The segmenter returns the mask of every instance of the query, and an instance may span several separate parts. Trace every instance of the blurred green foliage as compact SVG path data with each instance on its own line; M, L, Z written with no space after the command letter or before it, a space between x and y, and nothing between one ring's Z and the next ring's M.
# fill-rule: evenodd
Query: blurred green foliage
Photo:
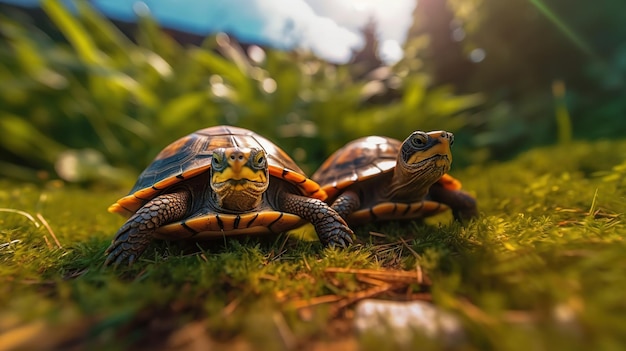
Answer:
M626 2L619 0L600 0L592 4L581 0L508 0L448 0L449 9L453 12L452 30L458 41L448 44L447 49L461 47L465 55L449 62L439 70L468 65L457 80L452 79L436 80L459 86L459 91L482 91L488 98L485 105L472 118L475 127L475 146L491 149L491 157L503 158L529 147L555 142L563 122L558 121L559 110L566 106L571 117L572 136L578 139L622 138L626 133L626 124L623 119L626 109L626 28L623 24L626 11ZM470 55L474 49L484 50L485 58L480 62L468 64ZM566 89L563 97L554 98L552 88L554 82L562 82ZM440 50L437 55L446 55L446 51Z
M275 141L296 159L310 173L329 153L351 139L372 133L402 138L415 129L443 129L455 131L467 124L461 112L480 103L480 95L455 96L447 87L432 87L417 55L412 55L392 67L382 67L363 74L350 65L332 65L303 52L286 52L251 46L246 50L223 34L207 38L201 46L183 47L166 34L148 17L139 17L137 35L131 40L109 21L84 2L76 2L77 10L74 15L54 0L42 1L43 9L61 35L45 32L18 13L1 15L0 24L0 127L6 135L0 139L0 174L35 180L34 170L44 170L38 175L49 178L55 164L60 176L66 180L77 181L105 178L112 180L128 176L120 170L132 170L135 174L145 167L162 147L176 139L195 130L218 124L229 124L249 128Z

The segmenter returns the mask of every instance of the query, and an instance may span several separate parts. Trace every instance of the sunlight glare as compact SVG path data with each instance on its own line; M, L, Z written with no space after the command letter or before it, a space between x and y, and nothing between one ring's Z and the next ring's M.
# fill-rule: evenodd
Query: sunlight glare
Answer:
M400 44L396 40L388 39L383 42L380 48L380 52L379 54L381 59L385 62L392 63L396 62L402 58L404 54L403 50Z
M145 2L141 1L136 1L138 2L133 3L132 8L136 16L141 17L145 17L150 16L151 12L151 11L149 7Z
M470 60L475 63L478 63L484 60L486 56L486 54L485 50L480 48L476 48L471 51L469 55Z

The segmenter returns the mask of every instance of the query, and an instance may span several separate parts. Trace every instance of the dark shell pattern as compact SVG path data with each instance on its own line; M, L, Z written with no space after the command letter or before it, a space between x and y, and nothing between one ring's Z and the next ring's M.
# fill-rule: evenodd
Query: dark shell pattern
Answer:
M327 194L329 198L333 198L335 194L351 185L351 184L373 178L384 173L392 172L396 165L397 160L397 156L401 148L402 142L392 138L376 136L369 136L352 141L331 155L310 178L319 183Z
M326 194L316 183L310 180L291 158L283 150L267 139L249 130L230 126L217 126L200 130L175 141L163 149L154 160L141 174L128 196L123 197L109 207L109 212L118 213L129 216L151 199L173 185L208 171L210 167L213 150L217 148L227 147L258 148L264 149L267 155L270 175L276 177L284 179L298 186L302 194L323 200L326 199Z

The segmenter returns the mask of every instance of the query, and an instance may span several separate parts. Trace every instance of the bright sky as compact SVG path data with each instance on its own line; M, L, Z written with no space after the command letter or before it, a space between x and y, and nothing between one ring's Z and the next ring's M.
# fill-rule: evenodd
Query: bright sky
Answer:
M412 12L418 0L142 0L92 0L93 4L107 15L118 19L131 20L135 17L135 11L149 9L150 13L163 25L203 35L220 31L224 31L234 34L244 41L263 43L282 48L296 47L309 49L319 56L331 62L342 63L350 60L352 49L359 49L364 44L360 30L371 17L377 22L381 57L386 63L392 63L400 59L402 55L401 45L405 42L407 32L412 20ZM24 4L38 3L38 0L0 0L0 1Z

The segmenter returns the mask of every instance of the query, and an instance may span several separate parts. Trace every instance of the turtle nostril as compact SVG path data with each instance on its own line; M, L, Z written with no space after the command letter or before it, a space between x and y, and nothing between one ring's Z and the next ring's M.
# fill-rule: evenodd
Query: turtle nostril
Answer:
M244 160L245 156L242 152L236 151L232 153L231 153L229 157L229 159L233 161L237 160L242 161L240 160Z

